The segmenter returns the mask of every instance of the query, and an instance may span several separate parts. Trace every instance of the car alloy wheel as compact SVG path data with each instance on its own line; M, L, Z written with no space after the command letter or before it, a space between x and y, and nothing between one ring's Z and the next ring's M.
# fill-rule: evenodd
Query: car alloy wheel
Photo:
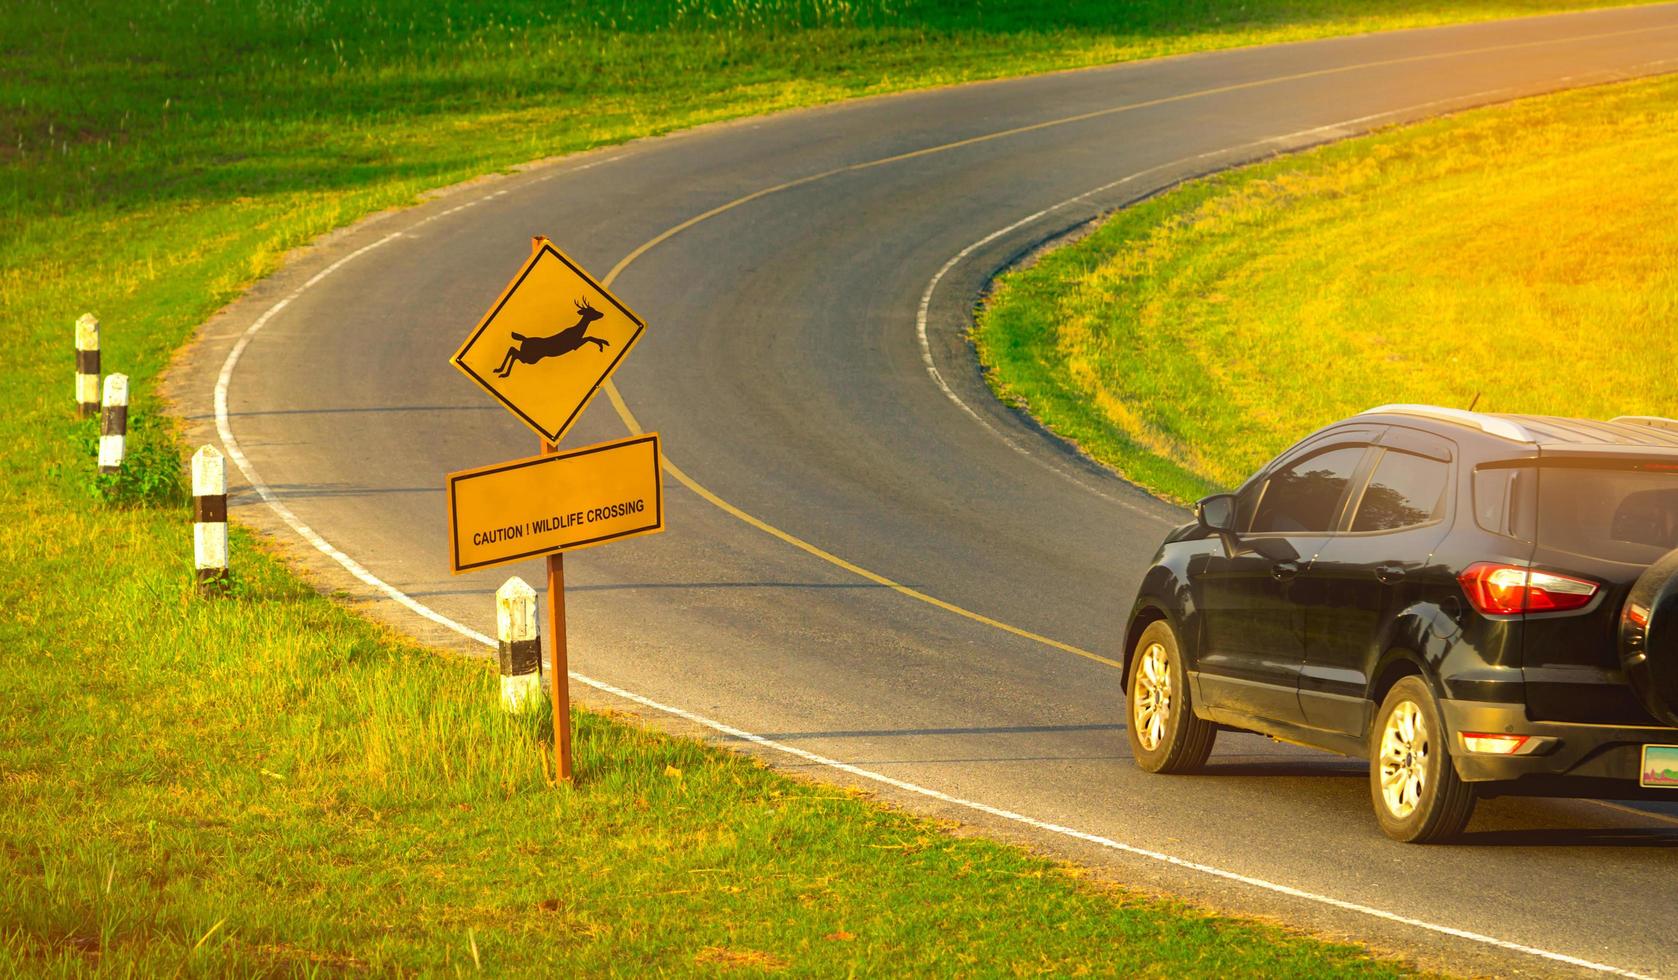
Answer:
M1389 716L1382 734L1379 757L1381 794L1388 811L1401 820L1409 817L1419 804L1426 786L1429 756L1433 749L1419 707L1412 701L1406 700L1397 705Z
M1149 624L1135 640L1127 667L1125 728L1133 758L1143 770L1154 773L1181 774L1200 770L1210 754L1218 726L1197 716L1191 703L1192 695L1178 641L1169 623L1162 620Z
M1144 748L1152 751L1157 750L1166 737L1172 703L1171 667L1169 655L1162 643L1154 642L1144 650L1136 667L1138 672L1133 710L1136 736Z
M1477 798L1476 785L1462 781L1449 754L1448 735L1434 695L1422 675L1402 677L1385 696L1370 737L1370 785L1373 809L1384 833L1401 842L1434 843L1455 838L1468 826Z

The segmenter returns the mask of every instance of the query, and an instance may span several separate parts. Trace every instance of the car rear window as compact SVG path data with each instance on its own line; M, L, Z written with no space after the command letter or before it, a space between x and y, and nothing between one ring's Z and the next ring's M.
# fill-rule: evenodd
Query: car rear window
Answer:
M1678 469L1666 463L1545 464L1538 467L1537 538L1540 546L1623 563L1648 565L1678 547Z

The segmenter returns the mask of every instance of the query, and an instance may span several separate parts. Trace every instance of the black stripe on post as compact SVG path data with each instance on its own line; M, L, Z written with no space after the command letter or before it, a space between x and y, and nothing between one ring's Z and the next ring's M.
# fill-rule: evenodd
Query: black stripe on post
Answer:
M540 643L538 639L515 641L500 641L499 650L499 673L504 676L519 676L540 672L541 662Z
M194 521L198 523L219 523L227 521L227 499L225 493L216 495L194 496Z
M76 350L76 365L78 374L99 375L101 370L100 351L96 349L92 350Z
M205 592L218 594L224 591L229 583L229 571L225 568L198 568L196 572L196 581L199 588Z
M103 410L101 416L101 435L126 435L126 428L127 406L122 404L117 406L106 406Z

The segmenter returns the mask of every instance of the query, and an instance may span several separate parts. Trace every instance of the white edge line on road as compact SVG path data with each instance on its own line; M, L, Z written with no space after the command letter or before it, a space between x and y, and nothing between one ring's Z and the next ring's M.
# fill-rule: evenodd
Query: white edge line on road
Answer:
M909 793L1047 832L1232 882L1406 926L1601 973L1643 980L1652 978L1618 967L1419 919L1196 862L935 790L760 736L571 671L567 675L581 684L736 739ZM496 647L496 640L434 610L374 575L358 562L328 542L294 514L260 478L232 432L228 405L233 371L255 335L293 301L346 264L430 222L508 193L501 189L426 218L353 251L324 268L266 310L243 332L223 362L213 391L216 429L227 453L263 502L293 531L362 582L419 616L485 646ZM1113 182L1025 218L969 246L939 270L923 297L917 327L927 367L946 394L970 415L986 423L946 385L932 362L925 330L925 314L938 281L966 255L1003 234L1069 204L1159 169L1153 168ZM1384 113L1259 142L1270 143L1396 113ZM619 159L613 156L563 171L569 174ZM1429 103L1396 112L1414 111L1436 103ZM1234 149L1187 158L1191 161Z

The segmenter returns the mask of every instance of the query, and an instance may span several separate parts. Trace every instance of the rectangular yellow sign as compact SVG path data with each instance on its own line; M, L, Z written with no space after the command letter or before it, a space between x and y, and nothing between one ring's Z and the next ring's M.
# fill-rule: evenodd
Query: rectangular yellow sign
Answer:
M446 476L452 571L459 573L664 530L657 432L632 438L451 473Z

